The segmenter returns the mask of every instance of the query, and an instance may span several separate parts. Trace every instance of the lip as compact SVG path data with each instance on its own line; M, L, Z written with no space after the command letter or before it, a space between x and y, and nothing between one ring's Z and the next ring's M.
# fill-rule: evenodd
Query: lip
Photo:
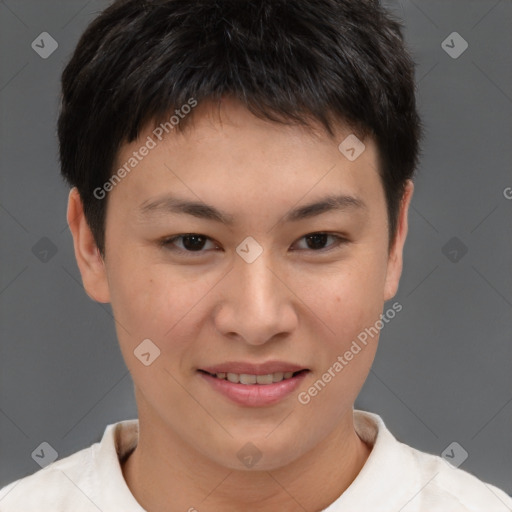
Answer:
M263 375L280 372L295 372L308 369L306 367L291 363L280 361L271 361L264 363L257 363L235 362L228 362L208 367L201 367L199 369L212 374L219 373L231 373L257 375Z
M227 380L218 378L198 370L198 375L206 381L211 387L215 391L226 397L238 405L250 407L260 407L269 406L277 403L295 391L305 377L310 371L305 369L298 374L282 381L270 384L248 384L233 383ZM258 375L264 375L264 373L252 373ZM239 372L242 373L250 373L252 372ZM275 373L269 371L268 373Z

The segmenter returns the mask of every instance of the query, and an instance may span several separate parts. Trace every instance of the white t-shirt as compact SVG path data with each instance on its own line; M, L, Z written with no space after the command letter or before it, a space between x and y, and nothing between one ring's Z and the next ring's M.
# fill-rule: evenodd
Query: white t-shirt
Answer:
M495 486L485 483L469 473L450 464L442 457L422 452L398 441L388 429L379 415L354 409L354 424L359 437L372 447L369 457L358 475L346 491L323 512L512 512L512 498ZM145 512L132 495L123 477L120 460L134 449L138 440L138 419L131 419L108 425L100 442L53 463L31 475L13 482L0 490L0 512ZM448 452L450 457L458 456L456 449Z

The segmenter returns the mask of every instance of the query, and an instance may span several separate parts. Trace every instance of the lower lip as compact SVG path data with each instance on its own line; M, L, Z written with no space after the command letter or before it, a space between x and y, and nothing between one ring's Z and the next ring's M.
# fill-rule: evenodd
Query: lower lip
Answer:
M213 389L240 405L253 407L273 405L292 393L300 384L308 372L306 371L290 378L273 384L251 384L247 385L238 383L233 383L225 379L220 379L205 373L199 372L202 377L211 385Z

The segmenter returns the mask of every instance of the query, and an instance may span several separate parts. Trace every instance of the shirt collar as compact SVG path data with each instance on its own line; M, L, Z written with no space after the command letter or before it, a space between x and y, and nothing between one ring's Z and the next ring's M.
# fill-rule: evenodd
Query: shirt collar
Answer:
M411 488L420 488L413 457L407 446L397 440L387 428L379 415L361 410L354 410L354 427L359 437L371 448L371 452L365 464L352 483L338 499L326 508L323 512L336 512L350 510L381 510L384 504L386 508L399 510L414 497L409 495ZM126 512L145 512L132 494L123 476L120 461L136 447L138 441L139 427L138 418L107 425L101 442L95 448L92 474L98 479L95 488L102 489L102 495L95 498L99 507L106 510L117 509Z
M323 511L327 512L385 510L401 510L412 498L411 489L418 488L419 480L414 459L409 447L396 439L387 428L379 415L361 410L354 410L354 427L359 437L371 447L371 452L366 462L352 483L339 498Z
M101 489L101 495L96 498L97 504L101 510L123 510L123 512L145 512L131 492L123 476L120 460L127 456L136 446L138 442L139 428L138 419L129 419L107 426L101 441L96 447L93 465L94 469L92 473L97 480L93 488Z

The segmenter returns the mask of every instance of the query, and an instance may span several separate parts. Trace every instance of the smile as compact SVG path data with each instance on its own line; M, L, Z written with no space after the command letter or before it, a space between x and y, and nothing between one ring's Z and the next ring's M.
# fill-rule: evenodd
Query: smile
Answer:
M253 407L263 407L276 404L292 394L311 370L305 369L298 369L285 371L251 370L258 373L239 373L224 371L220 371L216 368L209 371L198 369L197 373L215 394L219 395L240 406Z
M226 380L232 383L239 383L245 385L252 385L256 384L263 385L270 385L274 383L278 383L284 380L287 380L298 374L308 370L301 370L297 372L278 372L261 375L242 373L243 374L221 372L213 374L206 372L204 372L218 379Z

